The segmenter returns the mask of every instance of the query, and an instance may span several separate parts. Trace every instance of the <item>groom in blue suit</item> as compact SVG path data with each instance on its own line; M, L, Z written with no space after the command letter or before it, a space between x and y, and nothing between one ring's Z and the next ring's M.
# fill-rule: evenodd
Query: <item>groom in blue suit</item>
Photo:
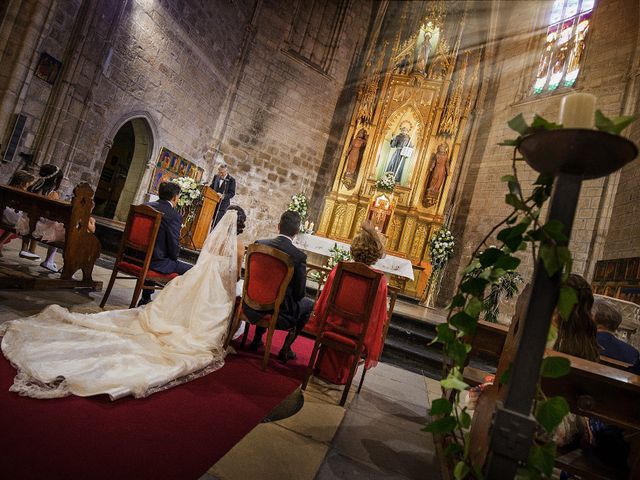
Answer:
M182 275L193 266L178 259L180 249L179 240L183 219L176 207L181 189L177 184L170 182L164 182L159 185L158 192L159 200L145 204L163 213L150 264L150 269L165 274L177 273ZM141 299L138 306L150 303L153 290L143 290Z

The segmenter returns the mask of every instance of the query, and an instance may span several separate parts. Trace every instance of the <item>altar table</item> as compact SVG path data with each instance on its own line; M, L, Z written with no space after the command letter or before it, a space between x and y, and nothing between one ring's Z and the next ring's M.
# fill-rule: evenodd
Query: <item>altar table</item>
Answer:
M306 234L297 234L293 242L299 249L329 257L331 254L330 249L336 245L346 251L350 251L350 245L342 242L327 238ZM378 261L371 267L383 272L405 278L412 281L414 280L413 267L411 262L408 259L386 254L388 255Z

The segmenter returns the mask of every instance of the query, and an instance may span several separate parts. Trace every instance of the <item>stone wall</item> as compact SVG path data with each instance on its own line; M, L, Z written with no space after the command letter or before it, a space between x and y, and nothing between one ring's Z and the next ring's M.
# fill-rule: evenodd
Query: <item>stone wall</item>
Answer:
M541 28L548 17L552 2L512 2L495 4L487 23L487 41L482 90L475 114L474 125L465 157L466 168L457 197L452 227L457 240L457 255L447 268L440 295L440 303L444 304L451 295L461 271L468 261L473 250L494 224L506 216L510 208L504 204L505 187L499 180L501 176L510 173L511 150L497 145L503 139L516 137L506 124L508 120L522 111L529 122L535 112L550 120L558 120L561 97L569 91L586 91L598 96L597 107L608 115L618 115L624 110L628 86L627 81L636 50L638 25L638 6L632 0L612 0L597 3L582 69L574 89L560 89L550 95L531 96L527 92L533 82L533 75L527 75L536 65L540 55L539 40L544 33L544 28L535 29L534 19L539 19ZM611 216L611 203L615 194L618 175L584 182L572 234L571 247L574 254L574 272L590 277L596 261L601 258ZM520 170L523 184L531 183L537 174L524 165ZM531 256L527 253L523 258L522 272L527 280L532 274ZM616 206L625 199L617 198ZM532 22L519 23L526 18ZM620 218L620 223L630 220Z
M272 233L291 195L299 191L312 195L322 162L337 102L349 71L365 39L372 7L369 0L319 2L312 12L304 1L222 0L203 2L195 0L130 1L63 0L53 3L24 0L12 4L22 17L33 18L33 40L25 44L26 34L17 35L4 25L0 36L8 30L24 52L18 62L22 77L8 75L14 86L11 98L22 98L24 102L6 102L7 115L0 117L0 132L9 132L15 113L23 113L29 118L19 151L34 155L38 164L53 162L65 169L70 186L82 180L96 185L109 148L120 126L133 117L144 117L154 141L150 161L136 199L141 201L150 181L151 163L163 146L204 167L207 181L213 176L214 164L222 155L239 183L236 202L248 211L248 239ZM54 86L32 76L40 51L46 51L64 64ZM21 164L18 159L0 167L0 181L5 181ZM14 31L26 21L12 16ZM9 58L2 56L3 67Z
M71 185L84 180L96 185L109 146L120 126L133 117L144 117L153 135L152 161L161 147L165 147L203 166L230 86L230 78L237 65L246 25L253 11L252 2L177 0L154 2L142 0L115 1L63 0L55 3L48 22L40 22L42 40L30 54L30 71L34 70L40 51L46 51L63 62L62 69L54 87L31 75L23 77L24 104L17 104L13 112L26 114L29 120L20 151L33 153L38 163L52 162L64 167ZM5 180L19 164L15 161L0 168L0 176ZM32 2L17 2L26 17ZM8 119L2 117L1 133L8 130ZM140 194L147 190L143 183ZM148 183L148 174L143 181Z
M334 111L354 56L366 35L371 10L370 1L348 1L333 60L325 73L288 50L287 38L294 19L296 1L265 2L261 9L253 46L247 55L234 103L220 150L238 182L237 195L233 202L242 206L247 212L247 238L272 234L276 230L278 216L286 209L292 194L302 191L311 196L317 180L328 183L332 180L320 169L329 137ZM319 204L323 198L316 196ZM348 114L343 117L348 123Z

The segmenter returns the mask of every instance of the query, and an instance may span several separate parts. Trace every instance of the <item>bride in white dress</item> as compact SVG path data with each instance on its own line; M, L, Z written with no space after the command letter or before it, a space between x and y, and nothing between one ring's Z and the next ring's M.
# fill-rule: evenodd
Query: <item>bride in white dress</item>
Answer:
M142 308L107 311L93 314L72 313L59 305L51 305L35 316L11 321L0 325L1 347L5 357L17 368L18 372L10 391L36 398L53 398L74 394L80 396L108 394L113 400L128 395L141 397L209 373L222 367L225 355L223 345L235 299L235 286L237 275L236 212L229 211L208 237L195 266L166 285L151 303Z

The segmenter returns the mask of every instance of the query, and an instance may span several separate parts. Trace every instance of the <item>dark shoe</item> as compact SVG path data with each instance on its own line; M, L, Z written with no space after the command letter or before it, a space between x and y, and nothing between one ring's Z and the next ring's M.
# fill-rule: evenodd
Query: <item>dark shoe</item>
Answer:
M260 348L264 346L264 344L262 340L258 340L260 341L252 341L248 348L249 348L250 351L256 351Z
M278 360L282 362L283 363L285 363L289 360L294 360L297 356L295 352L290 349L286 350L286 352L283 348L279 353L278 356Z
M151 302L151 298L148 298L142 297L139 301L137 305L137 307L140 307L145 305Z

